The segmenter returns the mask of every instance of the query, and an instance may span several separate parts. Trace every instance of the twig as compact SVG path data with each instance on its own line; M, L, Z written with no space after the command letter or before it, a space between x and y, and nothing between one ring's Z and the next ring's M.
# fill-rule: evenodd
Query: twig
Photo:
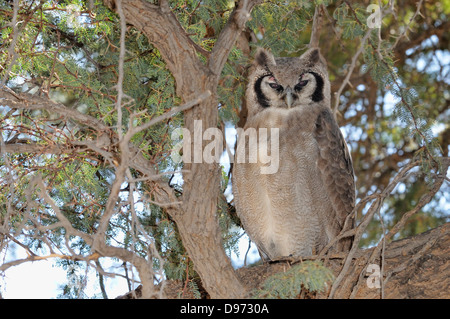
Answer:
M393 190L396 186L409 171L413 168L419 165L419 161L414 161L403 167L400 171L388 185L383 191L382 193L377 196L375 200L370 207L368 211L359 225L356 229L355 238L351 249L346 258L343 266L338 276L332 286L329 297L330 299L333 298L340 284L345 277L350 267L352 259L356 252L358 248L359 243L365 230L369 223L372 219L374 215L378 210L381 206L384 200Z
M244 257L244 267L248 266L247 265L247 257L251 247L251 241L249 238L249 242L247 250Z
M138 133L149 128L154 125L158 123L169 119L178 113L184 111L188 110L194 106L199 104L206 99L211 96L211 92L208 90L197 97L197 98L182 105L171 109L167 112L157 117L153 118L148 122L139 126L129 128L126 134L129 138Z
M360 46L359 48L352 58L351 64L348 70L345 78L339 89L335 94L335 104L333 108L333 112L335 113L337 112L340 101L340 97L342 93L343 90L349 82L351 76L353 72L360 54L362 53L365 47L365 44L372 31L373 30L369 29L361 40Z
M119 140L122 140L123 133L122 132L122 106L123 90L124 70L125 48L126 24L125 16L122 7L122 0L115 0L116 2L117 11L119 15L120 19L120 43L119 64L118 69L119 73L116 87L118 94L116 103L117 117L117 129Z
M415 208L408 212L404 214L400 220L388 233L383 236L383 240L377 245L366 262L366 266L367 265L373 262L377 256L379 256L381 251L384 251L385 243L386 242L392 239L395 234L402 229L406 222L410 217L416 213L423 207L431 201L431 200L438 191L444 181L443 175L437 175L438 182L434 184L432 189L425 195L421 198ZM420 164L421 162L417 161L412 163L406 167L396 176L394 186L403 181L407 176L412 176L407 172L412 168ZM363 281L362 280L364 275L363 271L359 276L358 280L358 284L354 286L351 294L350 299L355 297L359 287L359 283ZM443 168L444 176L449 166L450 162L447 158L444 158L442 162L443 162ZM386 280L382 283L382 287L385 286ZM420 175L420 171L415 173ZM383 292L382 293L382 297L384 297ZM399 178L396 177L400 174ZM366 267L362 268L365 269Z
M384 286L385 288L384 281L381 279L384 278L385 259L386 243L386 228L384 224L382 215L381 214L381 209L378 210L378 214L383 234L383 236L381 242L381 266L380 270L381 294L381 299L384 299Z
M52 258L58 258L68 260L96 260L100 257L101 257L98 253L94 253L86 257L81 258L69 255L59 254L54 253L44 256L39 256L34 254L22 259L17 260L2 264L0 267L0 271L4 271L11 267L19 265L26 262L31 262L45 260Z
M185 283L182 293L182 297L183 299L187 290L187 286L189 281L189 263L190 259L188 258L187 257L186 272L186 276Z
M102 267L99 260L97 259L95 262L96 269L98 273L98 283L100 287L100 289L102 293L103 299L108 299L108 295L106 292L105 286L105 282L103 277L103 273L105 272ZM86 277L87 279L87 276Z
M328 11L324 5L323 7L323 11L325 14L325 15L330 23L332 29L338 41L337 42L340 47L342 50L342 52L347 52L347 50L343 44L343 42L340 34L336 28L336 21L329 15Z
M10 59L9 64L3 79L2 80L0 87L4 87L8 79L13 66L17 57L17 55L15 52L15 48L16 44L19 34L17 24L17 19L19 8L19 0L14 0L13 3L13 15L12 20L10 24L12 28L12 33L13 37L10 45L8 49L8 58Z
M13 94L9 91L0 89L0 100L3 105L7 105L12 108L19 109L26 109L33 110L44 109L50 112L54 112L59 114L65 118L71 118L98 131L106 131L110 130L110 127L106 125L101 121L91 116L84 114L73 108L67 107L61 103L54 102L47 98L25 93L17 94Z
M413 112L413 107L405 100L405 96L404 91L407 90L399 84L397 80L398 76L389 64L381 57L380 63L383 63L386 68L389 72L389 75L392 76L393 82L396 86L398 88L399 94L397 92L396 94L401 100L401 101L408 110L411 116L414 127L414 131L418 133L426 145L422 146L434 165L438 167L438 163L434 157L431 153L427 145L427 139L422 132L419 127L419 122L416 117L415 112ZM362 26L363 24L359 19L348 1L344 1L347 5L354 16L357 23ZM334 112L336 112L340 97L340 92L336 98L336 103L334 108ZM378 50L369 38L369 44L377 53ZM419 14L420 12L420 7L418 6L416 13ZM345 81L341 87L342 88L347 81ZM371 31L370 28L368 31L369 35ZM347 80L348 73L346 78ZM365 37L368 35L367 33ZM360 46L360 50L362 49Z
M422 5L423 1L424 0L420 0L417 5L417 8L414 14L409 21L408 24L405 29L397 38L394 44L391 49L393 50L397 45L402 37L406 36L407 31L410 30L410 27L412 23L415 19L420 13L420 9Z
M7 169L6 170L6 180L9 185L9 190L10 194L7 197L6 211L6 215L1 217L0 220L3 220L3 224L0 224L0 233L8 234L8 228L10 217L13 215L12 202L15 196L15 188L14 175L10 160L5 150L5 142L3 138L3 132L0 132L0 157L3 158L5 168L4 166L3 170ZM3 241L1 241L0 248L1 252L3 248Z

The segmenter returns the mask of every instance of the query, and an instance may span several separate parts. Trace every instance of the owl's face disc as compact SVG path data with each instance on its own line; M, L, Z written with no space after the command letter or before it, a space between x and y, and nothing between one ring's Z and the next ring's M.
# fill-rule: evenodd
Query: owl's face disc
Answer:
M322 60L317 49L312 49L305 52L301 57L294 57L274 58L268 51L262 50L258 51L255 58L255 63L250 83L247 91L253 103L249 106L250 114L255 114L268 108L279 108L288 109L300 107L307 104L320 102L324 99L327 89L325 80L327 77L326 70L326 66Z

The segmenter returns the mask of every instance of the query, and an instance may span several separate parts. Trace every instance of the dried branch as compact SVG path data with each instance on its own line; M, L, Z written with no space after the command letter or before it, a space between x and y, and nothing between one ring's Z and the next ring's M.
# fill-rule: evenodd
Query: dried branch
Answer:
M397 38L395 42L392 47L392 49L394 49L402 38L405 37L408 31L411 30L411 26L412 22L416 19L417 15L421 15L420 10L422 6L423 0L420 0L417 4L417 8L414 14L410 19L408 23L408 24L404 30Z
M392 191L395 187L411 169L419 165L418 160L407 165L398 173L390 184L377 196L375 200L371 205L368 211L356 229L353 245L346 258L343 266L341 271L332 286L330 291L329 298L332 299L337 289L342 281L345 277L350 267L351 263L353 257L357 251L359 243L366 228L376 212L380 209L384 200Z
M127 136L132 136L142 131L147 129L156 124L169 119L175 115L180 112L186 111L199 104L211 96L211 92L209 90L199 95L196 99L195 99L184 104L180 106L172 108L167 112L157 117L153 118L148 122L139 126L135 127L131 127L127 132Z
M31 180L30 185L27 190L28 205L34 206L37 201L31 201L32 193L37 189L40 196L51 208L59 221L45 227L41 226L37 221L33 220L30 214L24 217L25 223L28 219L32 220L36 228L41 231L45 231L55 226L65 228L66 247L69 251L71 255L54 253L49 242L47 244L51 253L45 256L40 256L33 254L29 254L29 257L0 265L0 272L12 267L30 261L44 260L50 258L59 258L73 260L80 260L88 262L93 260L96 261L102 257L113 257L121 259L134 265L138 271L142 282L144 282L143 297L150 298L156 293L153 287L153 271L152 264L137 254L126 249L107 245L105 236L91 235L78 230L73 227L71 222L65 217L61 210L48 193L45 185L41 177L38 175ZM91 248L92 253L87 256L82 256L75 253L69 246L70 237L78 237L84 240ZM9 230L0 229L0 233L8 234ZM109 220L104 219L102 223L108 223ZM18 228L23 229L24 224Z
M411 210L402 215L401 219L390 229L388 233L384 233L382 238L378 245L374 248L366 264L370 264L379 256L381 251L384 251L385 242L391 240L395 234L397 234L404 226L409 219L431 201L441 187L445 179L444 176L445 176L449 166L450 160L449 158L444 158L443 161L442 174L436 177L437 181L433 185L433 186L419 201L415 207ZM355 286L352 292L351 297L352 299L356 294L359 286ZM363 275L364 274L360 274L359 281L362 281ZM423 173L419 171L414 175ZM387 284L383 281L383 285Z
M396 186L408 177L411 176L411 170L420 165L420 161L414 161L403 167L400 171L381 193L372 195L371 198L375 200L356 229L355 234L355 239L351 249L346 258L343 266L331 289L329 298L333 298L340 284L346 276L351 264L352 259L357 251L359 243L365 230L375 213L379 212L383 202L392 192ZM443 161L445 164L443 167L443 173L437 176L437 181L429 192L421 198L421 199L414 209L403 215L400 221L386 234L373 251L368 260L367 264L371 263L379 255L385 244L385 241L389 241L404 225L409 218L431 201L431 200L440 188L444 180L445 172L447 171L450 162L448 158L444 158ZM365 273L361 273L359 279L361 281ZM352 296L356 294L357 289L356 286ZM418 171L413 174L422 174L422 172Z
M364 50L366 42L370 35L372 31L373 30L369 29L368 30L363 38L361 39L360 46L356 53L353 55L350 66L347 70L347 72L346 76L339 89L335 94L335 104L333 108L333 112L335 113L338 111L338 107L340 102L340 97L346 85L350 83L349 81L352 74L356 66L356 64L360 55Z
M99 257L102 257L97 253L95 253L86 257L82 258L80 258L69 255L59 254L54 253L47 255L43 256L39 256L34 254L29 256L26 258L16 260L6 263L2 264L0 267L0 271L4 271L11 267L19 265L28 262L32 262L36 261L47 260L51 258L57 258L67 260L81 261L81 260L85 261L86 260L98 260Z
M75 109L67 107L61 103L55 102L45 97L43 97L26 93L20 93L13 95L8 91L0 88L0 103L1 103L15 109L24 109L33 110L44 109L50 112L58 113L64 118L70 118L80 123L90 127L98 131L109 131L110 127L93 117L82 113Z

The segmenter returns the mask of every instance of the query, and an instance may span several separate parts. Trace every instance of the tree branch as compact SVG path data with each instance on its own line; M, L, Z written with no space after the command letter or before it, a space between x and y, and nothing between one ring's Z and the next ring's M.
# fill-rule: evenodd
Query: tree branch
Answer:
M93 117L82 113L73 108L69 108L62 104L51 100L45 97L43 97L26 93L17 93L13 94L4 89L0 89L0 103L15 109L24 109L33 110L44 109L50 112L54 112L59 114L65 118L71 118L77 121L98 131L109 131L110 127Z
M195 99L184 104L180 106L172 108L167 112L163 114L152 119L146 123L139 126L130 128L127 134L131 136L149 128L154 125L158 123L169 119L175 115L180 112L186 111L199 104L206 99L211 96L211 92L208 90L200 95Z
M404 167L400 171L380 194L374 194L375 197L371 196L369 198L375 198L375 200L356 229L355 239L351 249L346 258L343 266L331 289L329 298L333 298L335 295L342 281L346 278L351 265L352 259L358 249L358 245L366 228L376 212L380 209L385 199L389 196L396 186L408 176L409 171L420 164L419 160L409 163ZM402 218L389 232L385 237L389 240L395 235L406 222L407 219L419 210L432 199L442 184L449 165L449 158L443 158L444 165L443 168L442 176L438 176L434 186L419 202L416 208L405 214ZM374 254L371 255L368 262L372 261L380 251L383 243L381 242L374 250Z
M352 60L349 68L348 68L346 76L339 89L335 94L335 104L333 108L333 112L335 113L337 112L340 101L340 97L342 93L343 90L349 82L349 80L356 66L356 64L360 55L363 51L365 47L365 44L370 35L372 31L373 30L369 29L368 30L365 35L361 40L360 46L359 48L352 58Z
M19 0L14 0L13 3L13 16L10 25L12 28L12 36L13 36L12 40L8 49L8 58L6 62L9 62L8 68L5 73L4 77L1 82L0 84L0 88L4 87L9 77L9 75L11 71L17 57L15 50L16 43L20 33L17 26L18 25L17 21L18 13L20 8L19 4Z
M394 49L402 38L406 36L407 32L411 30L411 25L417 16L418 15L420 15L420 10L422 6L423 0L420 0L417 4L417 8L415 13L414 14L410 19L406 27L402 33L398 36L395 42L392 47L392 49Z
M211 53L208 63L209 70L218 77L219 76L238 37L245 28L245 24L250 17L250 14L254 6L262 2L261 0L240 0L230 16L227 23L221 32Z
M323 10L327 10L323 7L323 4L315 6L315 12L314 14L312 27L311 31L310 42L308 46L310 48L315 48L319 47L320 37L321 26L323 13Z
M125 50L126 50L125 46L126 28L126 22L124 14L122 8L122 0L116 0L117 10L119 15L120 21L120 49L119 53L118 78L116 86L118 94L116 102L117 118L117 129L119 140L122 140L123 134L122 129L122 101L124 93L123 91L124 69Z
M448 296L448 287L450 280L448 265L450 261L450 222L426 232L412 237L390 242L386 244L385 261L386 266L385 272L386 276L384 290L386 298L391 299L444 298ZM380 288L371 287L367 284L369 280L366 262L373 250L374 249L359 249L352 259L352 271L347 274L346 282L350 284L338 292L335 297L341 299L348 299L352 292L355 287L357 291L353 298L375 299L380 298ZM285 272L287 268L307 260L321 260L316 256L311 256L255 266L251 267L245 267L238 269L238 274L250 289L261 289L266 279L279 272ZM345 254L340 253L329 256L326 267L331 270L335 275L339 273ZM327 298L327 291L316 294L315 299ZM177 293L169 292L169 297L176 298ZM362 280L358 282L360 273L364 274ZM375 265L379 265L379 260L374 260ZM381 274L377 279L382 280ZM354 286L357 281L357 287Z
M175 16L171 11L166 1L161 1L159 5L155 5L143 0L136 1L126 0L122 0L122 8L126 21L144 33L151 43L158 49L168 68L175 78L177 85L177 95L183 97L182 92L186 86L194 85L196 81L193 78L191 81L187 79L193 68L199 70L204 68L204 66L197 57L198 47L189 37ZM105 4L112 9L117 11L115 4L115 0L104 0Z

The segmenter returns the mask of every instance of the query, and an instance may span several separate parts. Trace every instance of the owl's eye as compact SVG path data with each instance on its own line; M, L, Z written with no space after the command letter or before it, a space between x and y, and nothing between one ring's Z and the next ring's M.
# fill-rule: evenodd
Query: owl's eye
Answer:
M269 83L269 86L274 89L278 90L281 89L281 85L280 85L276 83Z
M308 82L308 80L302 80L300 81L299 81L297 85L295 85L294 89L298 91L300 91Z
M269 79L269 83L268 83L270 87L278 91L282 91L283 89L283 88L280 84L279 85L276 81L275 77L271 76Z

